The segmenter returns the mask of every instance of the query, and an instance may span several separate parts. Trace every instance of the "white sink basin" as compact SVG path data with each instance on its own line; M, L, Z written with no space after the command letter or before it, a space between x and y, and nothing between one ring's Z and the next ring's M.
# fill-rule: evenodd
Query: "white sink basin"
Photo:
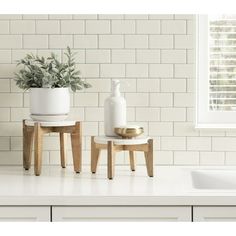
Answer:
M192 172L191 170L191 175L193 187L196 189L209 190L236 190L236 170L193 170Z

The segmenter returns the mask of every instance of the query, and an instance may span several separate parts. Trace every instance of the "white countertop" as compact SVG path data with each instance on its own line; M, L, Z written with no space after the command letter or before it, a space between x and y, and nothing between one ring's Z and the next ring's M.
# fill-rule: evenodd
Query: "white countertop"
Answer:
M43 166L41 176L34 177L33 168L29 171L24 171L22 167L18 166L0 166L0 205L236 205L236 190L228 191L217 190L212 191L208 190L200 190L192 188L189 170L195 169L235 169L236 172L236 167L192 167L170 166L161 166L155 167L155 175L152 179L146 175L146 168L142 166L138 166L136 172L131 172L128 166L116 166L115 171L115 178L111 180L106 179L106 167L99 166L97 174L91 174L88 168L84 168L82 174L75 174L72 167L68 167L63 169L58 166Z

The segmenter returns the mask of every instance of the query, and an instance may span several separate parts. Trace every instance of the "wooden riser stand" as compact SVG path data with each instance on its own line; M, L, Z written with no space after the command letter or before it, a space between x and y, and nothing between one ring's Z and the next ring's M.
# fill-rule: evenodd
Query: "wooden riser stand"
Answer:
M107 176L109 179L113 179L114 175L115 156L116 152L123 151L129 151L130 165L131 170L135 172L135 151L140 151L144 152L145 161L146 161L147 172L149 177L153 177L154 176L153 171L153 139L148 139L148 142L144 144L128 145L117 145L112 141L107 141L107 144L96 143L95 141L95 137L93 135L91 138L91 171L92 173L96 173L98 163L101 150L107 150Z
M61 164L62 168L66 168L66 134L69 133L71 137L72 152L73 156L74 171L77 173L81 173L82 151L82 131L80 122L74 122L74 125L69 125L59 126L55 125L49 126L44 126L42 122L33 122L34 124L27 125L25 120L23 120L23 166L25 170L29 170L31 166L32 152L33 141L34 143L34 171L36 176L39 176L41 174L42 162L42 151L43 135L48 133L55 132L59 133L60 137L60 146Z

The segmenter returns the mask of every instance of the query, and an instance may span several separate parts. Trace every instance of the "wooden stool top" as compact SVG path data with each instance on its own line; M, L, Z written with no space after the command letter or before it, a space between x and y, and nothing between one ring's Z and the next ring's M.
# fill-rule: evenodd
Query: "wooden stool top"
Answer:
M34 126L35 123L40 123L40 126L45 127L56 127L71 126L75 125L77 121L71 121L65 120L65 121L49 122L40 121L30 120L25 120L25 125L30 126Z
M131 145L146 144L150 138L151 137L143 136L143 135L135 138L129 139L123 139L120 137L115 137L99 136L94 137L94 142L100 144L107 144L108 141L113 141L115 145Z

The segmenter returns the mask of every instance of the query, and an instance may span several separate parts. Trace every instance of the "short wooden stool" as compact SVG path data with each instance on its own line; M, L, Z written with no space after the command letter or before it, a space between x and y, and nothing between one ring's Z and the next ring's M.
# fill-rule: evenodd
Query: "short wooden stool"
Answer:
M34 138L34 171L36 176L39 176L41 174L42 158L42 144L43 134L47 133L56 132L60 133L60 146L61 164L62 168L66 168L66 147L65 149L66 141L66 133L70 133L71 137L72 150L73 158L74 169L77 174L81 171L81 165L82 139L81 135L82 135L81 123L77 121L71 121L49 122L40 122L29 120L23 120L23 166L26 170L30 169L31 165L33 140Z
M134 151L140 151L144 152L148 176L153 178L153 140L148 137L139 137L132 139L127 139L115 138L103 136L95 136L97 137L91 136L91 172L96 173L100 153L103 149L107 150L107 175L109 179L113 179L114 175L114 163L115 153L119 151L129 151L130 165L132 171L135 171L135 158Z

